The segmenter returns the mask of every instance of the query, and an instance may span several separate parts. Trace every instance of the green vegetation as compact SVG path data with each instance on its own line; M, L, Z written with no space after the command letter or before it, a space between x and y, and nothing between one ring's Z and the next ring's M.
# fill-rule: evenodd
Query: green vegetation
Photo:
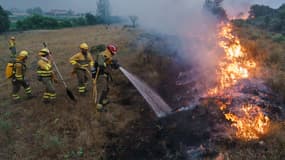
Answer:
M11 30L25 30L44 29L58 29L62 28L73 27L89 25L105 24L104 20L100 17L99 16L95 16L89 13L87 13L84 17L74 18L60 18L62 19L38 15L33 15L28 17L21 20L19 20L10 27ZM109 21L107 22L112 23L118 23L122 20L118 17L110 17Z
M8 16L8 12L3 9L1 5L0 6L0 33L10 30L9 29L10 22Z
M242 25L240 25L239 21L235 21L236 26L235 30L238 34L242 44L250 55L260 66L259 70L257 71L256 75L259 76L267 82L267 84L281 97L276 97L285 102L285 87L284 83L285 69L285 54L284 56L285 50L285 36L279 33L274 33L259 29L254 25L249 24L245 23Z
M44 12L40 7L30 8L26 10L27 15L19 15L21 16L14 15L10 12L4 11L0 5L0 32L11 31L31 30L38 29L59 29L63 28L90 25L105 24L118 23L122 22L122 18L115 16L111 16L110 5L109 0L99 0L97 4L98 9L96 15L92 15L90 12L81 17L71 16L74 14L73 11L69 10L66 17L53 15L53 14L48 12ZM10 19L13 24L9 27L10 22L8 15L10 15Z
M92 25L99 24L103 23L103 21L100 17L92 15L91 13L87 13L85 16L86 21L88 25Z
M23 20L17 21L16 26L17 29L20 30L40 29L55 29L67 27L71 27L73 25L69 22L71 21L63 20L58 20L53 18L41 16L42 15L34 15L32 16L27 18Z
M282 6L277 9L273 9L267 6L261 5L253 5L250 10L250 18L247 20L246 21L247 24L250 24L258 27L259 28L267 30L273 32L280 33L284 35L285 35L285 4L282 5ZM279 39L278 42L280 39L280 37L276 39Z
M259 5L253 5L250 10L250 18L247 20L234 20L233 22L237 28L236 30L241 40L242 45L247 49L249 54L260 64L261 68L259 72L263 75L262 78L266 80L268 85L279 95L280 95L279 99L285 102L285 87L284 83L285 69L285 30L285 4L277 9L273 9L267 6Z
M57 29L69 27L74 27L78 26L91 25L100 24L99 18L96 17L90 14L86 14L86 16L84 17L69 19L58 19L44 16L40 15L33 15L22 20L17 21L16 24L16 29L19 30L24 30L43 29Z

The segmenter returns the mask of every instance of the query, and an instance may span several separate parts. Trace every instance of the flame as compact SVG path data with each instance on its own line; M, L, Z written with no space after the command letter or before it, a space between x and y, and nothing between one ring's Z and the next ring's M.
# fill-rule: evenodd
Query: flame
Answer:
M232 113L229 113L225 114L226 119L232 121L230 122L234 122L230 125L236 128L236 137L246 140L253 140L261 138L259 137L266 134L269 130L270 123L270 119L266 116L263 113L260 108L261 107L250 105L245 105L240 108L240 116L238 116Z
M226 89L229 89L240 81L240 80L250 78L251 69L252 70L256 68L256 64L253 60L249 59L248 55L245 50L242 46L238 37L233 34L233 26L229 23L221 24L221 29L218 35L219 41L219 46L224 50L225 54L221 59L221 61L218 65L217 74L217 80L218 82L216 86L208 91L207 95L212 96L221 95L225 97L230 96L223 94ZM229 104L220 104L220 110L223 111L226 119L231 121L233 125L230 125L236 129L236 137L241 139L248 140L252 140L260 138L260 136L265 134L268 132L269 126L270 121L268 117L264 115L260 108L260 107L249 104L241 107L236 107L237 111L233 113L225 113L227 108Z
M227 23L221 27L221 32L219 33L219 37L221 40L219 43L220 47L223 48L226 54L224 58L222 60L219 65L219 69L218 73L220 78L219 82L220 86L220 90L222 90L230 87L236 84L239 80L247 78L249 78L249 71L250 69L254 69L256 67L256 63L254 61L245 59L247 55L246 53L242 47L239 39L235 36L234 36L232 32L233 28L231 24Z
M250 16L249 12L244 12L246 13L241 13L235 16L228 17L230 18L228 19L235 20L233 19L238 19L247 20Z

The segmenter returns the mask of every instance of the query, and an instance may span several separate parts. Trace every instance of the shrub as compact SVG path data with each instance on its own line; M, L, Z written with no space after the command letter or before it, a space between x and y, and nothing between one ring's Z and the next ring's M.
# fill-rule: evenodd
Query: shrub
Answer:
M3 9L0 4L0 33L10 30L9 29L10 22L8 17L8 13L4 10Z
M272 40L275 42L280 43L284 41L285 41L285 36L284 36L281 34L276 34L272 36Z

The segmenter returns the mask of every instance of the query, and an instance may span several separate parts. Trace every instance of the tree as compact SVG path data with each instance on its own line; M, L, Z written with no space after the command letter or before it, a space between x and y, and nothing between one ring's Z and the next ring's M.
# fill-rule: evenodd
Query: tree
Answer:
M32 15L37 14L38 15L42 15L43 13L42 9L40 7L37 7L28 9L27 10L26 12Z
M276 12L275 10L267 6L261 5L255 5L251 6L249 13L251 15L248 17L255 18L265 16L267 15L270 16L274 15Z
M7 13L2 7L1 5L0 8L0 33L4 32L9 30L10 23L9 18Z
M110 22L110 5L109 0L99 0L97 4L97 15L101 20L102 18L103 23L109 24Z
M80 18L75 18L71 20L73 26L82 26L87 25L86 18L82 17L78 17Z
M99 20L99 19L100 18L96 17L90 13L87 13L85 16L87 24L90 25L94 25L100 23Z
M138 18L137 16L129 16L129 18L132 23L132 27L135 28L137 26L137 22Z

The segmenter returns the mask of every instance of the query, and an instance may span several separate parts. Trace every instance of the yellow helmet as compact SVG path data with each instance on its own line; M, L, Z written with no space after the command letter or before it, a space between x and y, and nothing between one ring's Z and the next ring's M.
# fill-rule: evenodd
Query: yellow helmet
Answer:
M49 49L45 48L44 48L40 50L38 54L40 56L45 56L49 54L50 54L50 53Z
M87 43L81 43L80 45L80 49L83 49L88 50L89 47L88 47Z
M11 40L15 40L15 37L13 36L10 37Z
M22 50L19 54L20 57L27 57L28 56L28 52L26 50Z

